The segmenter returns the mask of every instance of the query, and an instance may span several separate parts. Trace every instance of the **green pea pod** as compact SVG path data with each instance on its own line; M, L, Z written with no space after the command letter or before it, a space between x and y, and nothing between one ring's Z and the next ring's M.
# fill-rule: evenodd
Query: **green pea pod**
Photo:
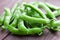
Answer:
M4 18L5 16L4 23L5 25L9 24L11 16L10 9L6 8L5 9L5 14Z
M11 10L11 12L13 15L15 11L19 4L18 2L16 3L15 3Z
M35 34L39 34L43 31L42 30L41 28L30 28L32 29L28 29L28 34L33 34L31 35Z
M10 9L9 8L5 8L4 12L5 10L4 19L4 27L5 29L8 24L9 26L11 16Z
M32 35L32 34L36 34L37 33L37 34L43 31L40 28L31 28L31 29L26 29L23 23L22 23L22 21L19 20L18 29L10 25L9 24L7 28L11 33L13 33L13 34L17 34L17 35L29 35L29 34ZM28 30L26 31L26 30ZM27 32L27 33L26 32ZM33 33L34 32L34 33Z
M19 18L20 13L21 12L17 9L14 14L14 18L15 17L13 21L10 25L16 27L18 18Z
M19 20L18 25L18 29L23 32L27 34L28 30L24 25L24 24L23 20Z
M47 14L46 15L50 18L56 19L54 15L50 9L49 10L49 6L48 8L44 3L39 2L35 2L36 5L37 3L38 7L45 9L45 10Z
M24 6L29 7L33 9L38 13L39 13L39 15L43 18L47 18L45 14L39 9L38 8L33 6L34 5L28 4L24 4Z
M31 16L33 17L40 18L42 17L37 13L37 12L32 9L30 10L33 11Z
M12 7L11 12L12 16L10 20L11 20L11 23L12 21L15 17L14 18L14 14L16 10L19 5L19 3L17 3Z
M30 29L27 29L24 24L24 22L20 19L18 22L18 29L21 31L27 33L25 34L30 34L31 33L32 34L39 33L41 32L39 28L35 28L34 30L34 28ZM34 32L35 30L39 32L37 32L33 33L31 32L33 31ZM20 16L22 16L21 14ZM24 14L23 13L23 15L24 15Z
M45 9L47 14L46 15L50 18L56 19L52 12L49 8L50 7L47 7L44 3L38 2L33 3L39 6L37 8L39 7Z
M41 17L37 12L32 9L28 7L25 9L27 10L26 13L28 16L34 17L41 18Z
M16 28L10 25L9 24L7 28L12 34L19 35L28 35L26 33L22 32Z
M60 21L57 21L51 20L50 25L49 23L47 27L51 32L51 30L54 31L60 31L59 29L60 29L59 25L60 27Z
M43 24L41 23L45 24L46 22L46 24L50 22L50 20L48 19L44 19L40 18L30 17L26 15L23 15L23 14L19 17L22 19L26 21L28 21L34 23L39 23Z
M19 20L18 27L19 30L23 32L27 33L27 35L32 34L30 35L37 34L39 33L39 34L43 31L39 28L30 28L30 29L25 27L24 22L21 20Z
M49 7L50 9L55 10L60 9L59 7L53 6L53 5L46 2L45 5Z
M18 14L20 13L18 13L15 15L16 17L13 22L9 25L7 25L7 29L13 34L22 35L26 35L26 33L24 34L25 33L19 30L18 29L17 27L16 29L16 23L17 25L16 21L18 21L19 14L18 16ZM17 9L17 11L18 11L18 10ZM15 26L15 27L14 28L14 26Z
M22 31L21 31L14 27L9 25L8 28L8 29L12 34L23 35L32 35L37 33L37 34L41 32L41 31L43 31L38 28L27 29L30 31L27 31L27 34ZM34 32L34 33L33 34L33 32Z
M17 20L16 17L10 25L14 27L16 27L17 23Z
M55 16L59 16L60 14L60 10L56 10L58 11L54 11L53 13Z
M26 13L28 16L37 17L37 18L41 17L38 13L31 8L30 7L26 7L25 11L26 9ZM30 3L36 7L37 5L33 2L34 3ZM37 8L38 8L38 7L37 6Z
M54 11L53 13L55 16L55 17L59 15L58 11Z
M44 28L43 25L44 24L32 23L28 21L24 21L24 25L28 28Z
M32 15L31 11L32 13L31 8L27 7L25 8L26 12L26 15L31 16Z
M46 15L50 18L56 19L52 12L45 4L40 2L39 4L38 2L39 7L41 7L45 9L47 14Z
M0 19L0 25L4 24L3 23L4 16L1 16Z
M60 20L56 21L55 21L51 24L54 26L60 26Z

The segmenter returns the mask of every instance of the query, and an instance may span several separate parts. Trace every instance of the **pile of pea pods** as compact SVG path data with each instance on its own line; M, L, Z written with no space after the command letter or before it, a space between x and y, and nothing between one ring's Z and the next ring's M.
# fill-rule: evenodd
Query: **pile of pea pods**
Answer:
M60 23L59 19L58 21L56 17L60 15L60 7L57 7L52 5L48 3L36 2L28 3L24 2L21 4L17 2L11 9L9 8L4 8L3 16L2 14L0 17L0 25L2 28L2 29L6 30L6 29L13 34L20 35L33 35L37 34L38 35L42 35L44 30L46 29L54 31L60 31L59 25L60 27ZM40 8L44 9L46 13L43 12Z

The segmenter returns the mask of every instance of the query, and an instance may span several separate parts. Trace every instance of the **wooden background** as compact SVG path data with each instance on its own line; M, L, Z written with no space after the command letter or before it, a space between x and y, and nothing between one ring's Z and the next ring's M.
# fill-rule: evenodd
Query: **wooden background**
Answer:
M0 40L60 40L60 32L54 33L54 34L47 30L48 29L44 30L44 31L43 35L39 36L36 35L32 36L21 36L13 35L6 30L4 31L2 31L1 27L0 29ZM0 15L3 14L4 9L2 8L7 7L12 8L13 4L18 1L18 2L22 3L24 1L29 2L38 1L43 2L47 2L52 4L56 6L60 6L60 0L0 0ZM57 18L60 19L60 17Z

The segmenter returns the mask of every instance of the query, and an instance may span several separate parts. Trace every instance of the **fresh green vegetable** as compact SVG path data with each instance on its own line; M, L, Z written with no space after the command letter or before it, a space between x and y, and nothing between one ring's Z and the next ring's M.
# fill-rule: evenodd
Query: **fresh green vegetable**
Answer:
M3 26L5 29L8 24L9 26L11 16L10 9L9 8L5 8L5 11L4 14L5 12L4 17L4 24Z
M51 21L49 19L45 19L39 18L30 17L26 15L23 15L23 14L19 17L22 19L26 21L29 21L33 23L41 23L45 24L45 23L49 23ZM47 21L48 21L49 22L47 22Z
M9 30L12 34L19 35L34 35L35 34L42 35L43 32L45 28L46 28L51 31L51 30L54 31L60 31L60 27L59 29L60 24L60 20L56 20L56 17L60 15L60 8L58 7L53 6L47 3L44 3L46 4L39 2L34 3L36 2L32 3L28 4L30 3L24 3L19 5L19 3L16 3L11 10L9 8L5 8L4 11L4 15L0 17L0 25L2 25L2 28L5 29ZM43 8L46 12L46 14L43 13L43 11L40 11L42 10L38 8ZM53 10L55 11L52 11Z
M41 17L43 18L47 18L45 14L39 9L38 8L33 6L34 5L28 4L24 4L24 6L29 7L33 9L37 12L38 12Z
M57 7L53 5L46 2L45 5L50 8L50 9L54 11L55 10L56 10L60 9L60 7Z

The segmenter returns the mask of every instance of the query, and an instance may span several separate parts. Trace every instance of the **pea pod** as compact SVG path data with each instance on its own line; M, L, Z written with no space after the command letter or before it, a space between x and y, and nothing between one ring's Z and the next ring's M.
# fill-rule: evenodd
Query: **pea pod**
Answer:
M40 2L39 4L38 2L39 7L41 7L45 9L47 14L46 15L51 18L56 19L52 12L45 4Z
M34 23L41 23L45 24L46 22L46 24L50 22L50 20L48 19L37 18L26 16L28 15L23 15L23 14L19 17L22 19L26 21L28 21ZM47 23L47 21L48 21L48 22Z
M12 7L11 12L12 16L10 20L11 20L11 23L14 18L14 14L16 10L16 9L19 5L19 3L17 3Z
M11 16L10 9L9 8L5 8L5 12L4 19L4 27L5 29L8 24L9 26Z
M16 28L14 26L8 25L7 29L13 34L18 35L27 35L27 34L21 31L20 31Z
M60 20L56 21L55 21L51 24L54 26L60 26Z
M37 12L38 12L41 17L43 18L47 18L45 14L39 9L38 8L33 6L34 5L28 4L24 4L24 6L29 7L33 9Z
M3 24L4 16L2 17L0 17L0 25L2 25Z
M23 34L27 33L28 34L33 34L38 33L37 34L42 32L43 31L39 28L26 28L22 20L20 20L18 24L18 29L22 31L22 32L26 32ZM35 33L33 33L33 32L34 32Z
M59 7L53 6L53 5L46 2L45 5L47 6L52 10L56 10L60 9Z
M39 30L41 29L39 28L32 28L30 29L25 27L24 22L20 19L18 22L18 29L23 32L27 34L33 34L43 32ZM36 29L37 32L33 33ZM21 14L20 16L22 16Z
M9 25L9 24L8 29L10 32L14 34L17 34L17 35L30 35L31 33L32 35L35 34L36 32L37 34L43 31L42 30L38 28L32 28L32 29L28 29L27 34L22 31L18 30L17 28L14 27ZM34 31L35 31L35 32ZM33 32L34 32L34 33Z
M60 27L60 20L58 21L52 20L51 19L50 24L49 23L47 27L51 32L51 30L56 31L60 31L59 28L60 30L59 25Z
M60 10L55 11L53 12L55 16L59 16L60 14Z
M28 16L34 17L41 18L41 17L37 12L32 9L28 7L25 9L27 10L26 13ZM33 12L32 13L32 11L33 11Z
M11 24L9 25L16 27L18 18L19 18L20 13L18 12L21 12L17 9L14 14L14 18L15 17ZM16 13L17 13L17 14L16 15Z
M18 2L12 9L11 11L9 8L5 8L5 12L3 13L5 13L3 17L4 18L0 18L1 20L0 21L0 25L4 24L3 25L2 27L5 29L9 30L12 34L21 35L32 35L36 34L41 35L46 27L47 28L50 30L50 29L54 31L59 30L60 28L57 26L60 26L60 21L55 20L56 18L55 17L59 15L60 15L60 9L57 10L53 8L53 9L57 11L52 12L50 8L45 4L40 2L39 4L39 2L35 4L31 4L25 3L20 6L19 6ZM39 7L43 8L46 12L46 14L42 14L44 13L39 9ZM36 7L35 8L35 6L36 6Z

